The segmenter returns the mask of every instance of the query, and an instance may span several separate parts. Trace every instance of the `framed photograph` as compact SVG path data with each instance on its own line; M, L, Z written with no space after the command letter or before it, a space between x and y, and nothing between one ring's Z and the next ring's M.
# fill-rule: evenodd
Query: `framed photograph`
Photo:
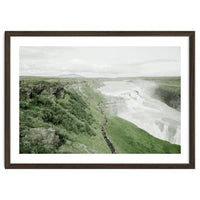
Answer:
M190 31L5 31L5 168L10 169L142 169L195 169L195 163L195 31Z

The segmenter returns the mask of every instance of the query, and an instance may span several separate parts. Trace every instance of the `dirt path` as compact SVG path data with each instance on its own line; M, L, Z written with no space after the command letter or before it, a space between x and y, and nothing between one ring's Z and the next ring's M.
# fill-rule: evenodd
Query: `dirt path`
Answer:
M98 103L98 106L101 112L101 113L103 116L105 120L105 121L102 126L101 129L102 134L106 142L112 153L112 154L116 154L116 151L113 145L107 136L105 131L104 128L107 124L108 122L106 115L104 113L103 109L101 107L100 103Z

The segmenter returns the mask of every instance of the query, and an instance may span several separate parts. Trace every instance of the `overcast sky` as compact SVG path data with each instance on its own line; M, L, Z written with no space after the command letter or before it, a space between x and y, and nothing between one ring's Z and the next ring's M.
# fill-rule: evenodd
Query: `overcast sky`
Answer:
M147 76L180 76L180 47L20 47L20 76L57 76L71 74L75 74L87 77L124 77Z

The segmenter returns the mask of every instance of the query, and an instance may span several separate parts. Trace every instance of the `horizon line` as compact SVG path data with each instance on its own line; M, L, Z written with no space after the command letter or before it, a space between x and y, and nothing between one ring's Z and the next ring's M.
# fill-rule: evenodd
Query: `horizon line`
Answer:
M79 76L75 77L77 76L72 77L68 76L70 77L65 76L67 77L61 76L57 76L51 75L53 76L49 75L18 75L21 77L45 77L60 78L141 78L156 77L181 77L180 75L172 76L168 75L164 76L126 76L110 77L95 76L93 77Z

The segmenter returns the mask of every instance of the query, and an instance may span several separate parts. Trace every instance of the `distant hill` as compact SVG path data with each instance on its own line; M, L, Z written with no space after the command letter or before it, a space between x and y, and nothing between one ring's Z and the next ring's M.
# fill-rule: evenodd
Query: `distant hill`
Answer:
M63 75L59 75L59 77L66 77L75 78L79 78L83 77L83 76L76 74L61 74Z

